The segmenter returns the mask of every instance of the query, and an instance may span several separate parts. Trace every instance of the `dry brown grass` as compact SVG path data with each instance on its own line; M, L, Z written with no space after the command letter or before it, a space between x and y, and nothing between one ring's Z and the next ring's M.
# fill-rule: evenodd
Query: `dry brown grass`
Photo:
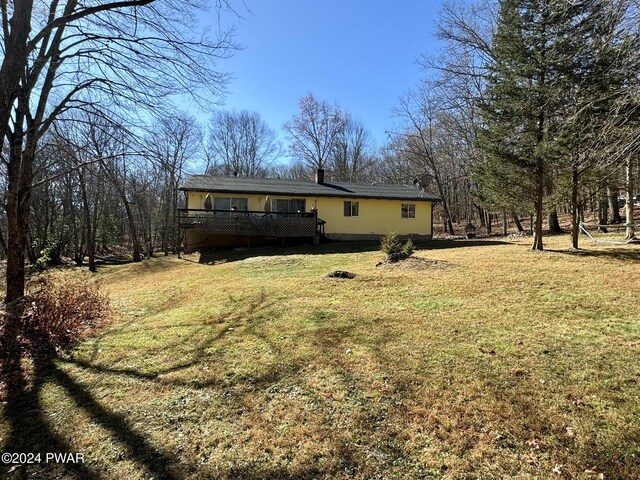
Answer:
M350 246L254 251L215 256L210 265L164 257L140 264L105 268L101 273L118 316L113 325L59 362L37 388L36 420L27 422L23 448L41 448L54 439L60 447L87 454L85 470L41 465L26 468L33 476L72 478L75 473L96 478L417 478L472 479L597 478L584 472L594 466L608 478L636 478L640 468L640 383L638 303L640 250L636 247L592 247L579 255L565 249L567 237L554 237L546 244L553 252L529 252L528 241L511 243L485 242L436 243L416 251L414 261L429 268L375 268L382 256L373 244L356 251ZM323 274L336 269L358 273L353 280L326 280ZM0 433L5 439L17 422L8 417L0 426Z

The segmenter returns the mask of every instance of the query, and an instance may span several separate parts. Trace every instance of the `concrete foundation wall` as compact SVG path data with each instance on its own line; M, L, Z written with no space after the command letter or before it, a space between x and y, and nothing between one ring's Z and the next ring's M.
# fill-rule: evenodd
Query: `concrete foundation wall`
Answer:
M342 241L379 241L383 235L375 234L338 234L333 233L324 235L331 240ZM432 235L412 235L398 235L404 241L410 239L415 242L427 241L432 239Z

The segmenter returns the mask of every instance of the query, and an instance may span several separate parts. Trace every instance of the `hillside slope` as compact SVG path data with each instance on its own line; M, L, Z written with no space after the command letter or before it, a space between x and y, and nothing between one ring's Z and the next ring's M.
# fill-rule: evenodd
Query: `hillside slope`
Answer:
M548 239L549 252L533 253L525 242L437 242L415 253L416 260L390 268L375 267L381 256L374 245L340 245L214 254L206 259L163 257L136 264L106 268L100 273L117 315L112 325L82 344L38 384L26 429L24 451L50 444L85 454L87 461L82 467L42 465L26 466L34 478L74 478L74 472L94 478L443 478L594 478L600 471L608 478L632 478L640 469L640 383L638 300L640 289L640 248L593 246L579 255L563 250L567 237ZM358 274L353 280L326 279L323 275L338 268ZM0 432L5 437L15 418L4 418ZM597 468L591 477L584 470Z

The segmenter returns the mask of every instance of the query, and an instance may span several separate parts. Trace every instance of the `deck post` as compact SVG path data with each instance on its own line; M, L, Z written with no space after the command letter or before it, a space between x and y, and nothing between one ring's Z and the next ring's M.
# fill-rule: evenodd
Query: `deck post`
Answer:
M314 222L315 226L314 230L313 245L317 247L320 243L320 233L318 230L318 214L317 209L312 209L312 210L314 214Z
M188 238L187 231L185 228L184 233L184 250L185 256L188 252Z

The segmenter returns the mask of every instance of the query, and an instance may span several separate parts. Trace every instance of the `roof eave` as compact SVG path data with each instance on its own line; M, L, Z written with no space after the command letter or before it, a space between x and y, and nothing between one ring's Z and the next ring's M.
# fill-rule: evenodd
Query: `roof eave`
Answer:
M361 198L387 200L400 200L437 202L442 200L436 198L424 197L410 197L388 196L378 196L357 194L331 193L305 193L286 191L282 191L264 190L256 189L249 192L235 189L213 188L199 188L179 186L177 190L188 192L204 192L211 193L215 192L224 193L249 194L278 195L308 197L321 197L344 198Z

